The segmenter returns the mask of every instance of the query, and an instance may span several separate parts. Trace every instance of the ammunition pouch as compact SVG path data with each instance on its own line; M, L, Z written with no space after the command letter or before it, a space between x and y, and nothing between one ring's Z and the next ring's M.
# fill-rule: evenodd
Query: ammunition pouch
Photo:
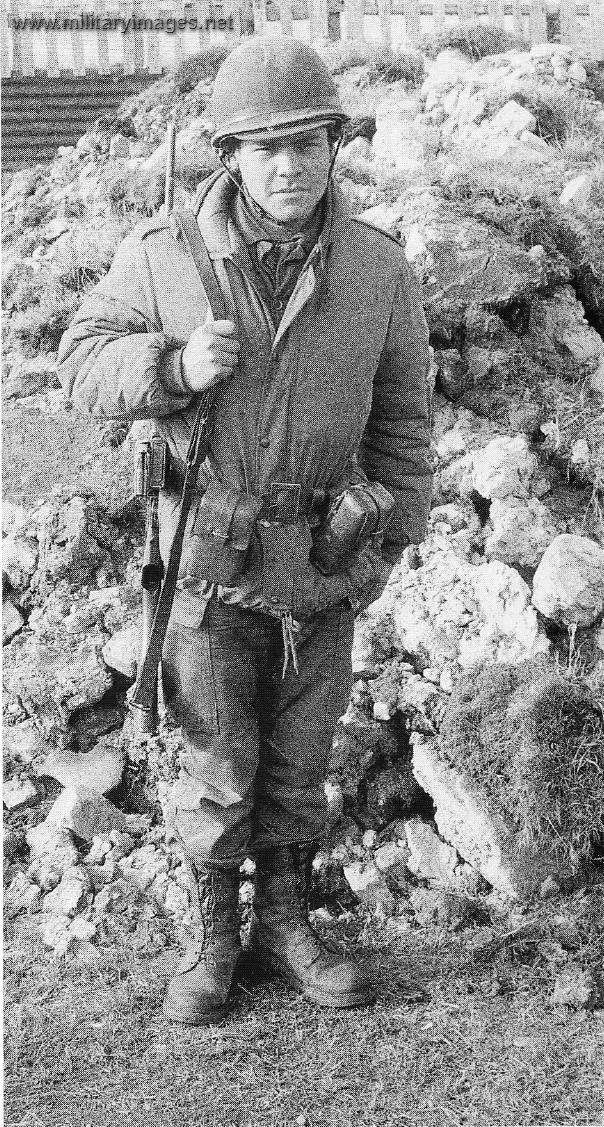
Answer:
M262 499L229 488L216 479L211 479L202 495L194 500L188 518L179 570L178 585L180 590L195 589L201 583L216 583L227 586L233 585L244 571Z
M380 483L367 481L347 487L336 496L330 505L324 520L313 530L313 543L310 559L314 566L324 575L331 575L345 569L355 555L368 543L379 550L383 535L395 506L395 499Z

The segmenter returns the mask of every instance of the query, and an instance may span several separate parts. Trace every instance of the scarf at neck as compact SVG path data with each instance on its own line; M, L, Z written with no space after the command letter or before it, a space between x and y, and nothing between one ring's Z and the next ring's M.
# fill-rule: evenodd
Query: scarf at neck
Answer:
M281 245L296 242L303 242L311 247L316 242L322 226L324 209L322 201L309 219L293 223L283 223L271 217L250 195L242 185L235 198L235 221L248 245L263 241Z
M274 323L278 324L294 289L303 265L319 236L323 223L324 208L321 202L311 217L303 223L289 224L280 223L263 211L242 187L236 195L234 203L234 220L246 243L254 264L267 289Z

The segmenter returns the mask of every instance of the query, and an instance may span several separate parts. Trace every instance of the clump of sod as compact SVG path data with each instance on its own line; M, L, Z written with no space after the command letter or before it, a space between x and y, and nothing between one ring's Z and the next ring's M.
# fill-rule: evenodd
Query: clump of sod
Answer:
M517 829L519 845L544 846L575 871L592 857L595 845L604 839L604 697L573 672L561 670L541 660L512 665L490 665L477 675L467 676L455 690L440 730L440 746L447 760L469 779L480 784L493 806Z
M193 90L200 81L214 80L218 70L232 49L226 44L217 42L210 44L201 51L187 58L180 63L174 75L174 85L179 94L184 94Z
M445 49L457 49L475 61L487 56L506 52L512 50L529 50L529 44L523 39L509 33L496 25L476 23L468 26L456 26L439 33L427 35L420 40L419 47L423 54L432 59Z

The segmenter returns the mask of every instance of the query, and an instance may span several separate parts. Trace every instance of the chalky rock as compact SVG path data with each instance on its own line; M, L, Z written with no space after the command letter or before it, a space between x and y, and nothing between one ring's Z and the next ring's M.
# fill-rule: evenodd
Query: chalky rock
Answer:
M490 559L497 559L511 566L536 567L548 546L554 539L558 533L546 507L536 498L521 500L514 497L509 497L502 499L496 498L492 501L489 513L490 530L485 543L485 555Z
M86 787L101 794L106 794L121 784L125 761L125 753L116 748L100 744L89 752L79 753L66 750L59 750L52 752L36 770L39 775L52 777L66 787Z
M582 85L587 81L587 72L584 66L579 62L577 61L568 67L567 75L573 84Z
M31 880L44 890L49 890L57 886L65 872L77 863L78 851L69 830L50 822L46 820L26 834L26 840L30 850L30 864L27 872Z
M427 665L440 672L454 664L466 669L492 661L520 662L548 651L549 641L540 631L536 611L531 602L531 590L515 569L495 560L477 566L460 557L457 551L430 538L422 545L423 563L421 567L400 572L399 576L374 606L372 613L372 632L377 653L386 638L392 651L423 655Z
M565 207L580 211L586 207L590 198L592 187L592 179L588 174L584 174L572 179L565 187L560 196L560 204Z
M398 841L387 841L378 847L374 853L374 860L377 867L390 882L394 882L397 887L402 888L406 886L408 878L407 862L410 850Z
M2 641L3 645L11 641L22 629L25 623L24 619L18 608L7 598L2 598Z
M90 954L91 941L96 935L96 925L92 922L79 917L72 919L67 915L58 915L50 914L42 923L40 932L43 944L52 950L55 956L63 957L72 949L80 950L84 949Z
M116 807L97 792L86 787L67 787L54 804L45 821L62 829L71 831L75 836L90 842L96 836L115 830L126 832L132 825L133 819L125 815Z
M19 697L32 715L54 714L64 718L75 711L98 703L112 685L111 675L100 655L104 638L98 629L66 646L64 631L57 630L53 637L41 637L31 634L23 635L13 641L5 667L4 683L7 690Z
M90 880L86 870L79 866L75 866L65 871L57 887L45 896L44 911L55 916L66 916L71 918L86 905L91 888Z
M130 155L130 143L127 137L122 134L118 133L111 138L109 149L109 156L113 159L127 159Z
M568 366L569 357L578 378L592 377L604 363L604 343L602 338L586 319L584 308L571 287L564 284L550 298L536 300L531 307L531 330L538 350L547 350L553 363L559 365L561 360Z
M187 168L207 169L209 171L219 166L218 158L210 143L207 128L201 118L196 117L177 132L175 147L175 168L177 172ZM142 168L150 174L163 172L165 167L167 142L163 142L143 163Z
M415 120L419 111L419 100L416 96L395 92L382 101L376 109L376 132L373 138L373 151L377 159L392 165L400 172L416 171L423 164L423 131Z
M420 93L425 102L425 109L427 110L456 85L468 75L472 68L471 60L462 52L454 48L441 51L437 56L422 85Z
M561 626L572 626L589 627L595 624L604 610L604 550L588 538L572 534L560 534L552 543L545 552L534 577L532 601L535 607L545 616Z
M524 436L519 435L515 437L497 436L482 450L475 453L473 457L473 485L477 492L485 499L513 497L527 497L531 481L536 473L538 464L536 456L530 451L528 443Z
M384 231L397 235L402 222L403 209L400 204L395 203L391 205L383 203L367 209L362 213L361 218L366 222Z
M130 681L135 681L140 651L140 628L138 624L132 624L121 629L115 633L103 647L102 652L103 659L108 667Z
M367 162L372 162L375 158L375 153L371 143L365 137L357 136L342 149L340 160L346 165L362 165Z
M2 565L9 582L14 590L22 591L26 589L36 569L38 560L38 544L31 536L14 532L5 537L2 543Z
M41 891L38 885L29 880L23 872L18 872L4 892L4 910L9 920L22 912L32 912L39 908L41 899Z
M474 571L475 592L485 624L484 632L496 639L496 661L517 660L521 648L532 656L548 652L549 646L547 638L540 633L536 615L530 603L531 595L530 589L515 569L506 566L498 561L491 561L478 567ZM465 668L475 663L471 644L461 643L459 662ZM515 650L514 641L519 648Z
M535 116L527 109L511 98L490 120L490 128L493 133L503 134L510 137L517 138L525 131L534 132L537 123Z
M12 779L3 783L2 790L2 798L3 804L8 810L15 811L24 807L31 805L37 801L38 797L38 791L34 784L28 779Z
M455 849L439 838L428 824L419 818L414 818L405 823L405 831L410 854L406 865L411 873L428 881L430 885L443 888L454 887L456 882L455 870L461 861Z
M383 875L373 861L365 861L359 860L343 866L344 874L350 888L359 899L370 904L380 904L391 911L394 906L394 897L388 888Z
M437 740L414 734L411 738L413 749L412 768L418 783L431 797L436 807L434 819L440 835L490 884L504 896L511 899L523 899L537 892L547 876L558 876L559 871L554 861L543 848L537 851L518 843L513 829L501 816L493 811L486 795L477 784L471 783L445 761L439 750Z
M79 496L75 496L60 507L49 503L40 514L40 551L39 566L52 580L68 579L71 586L76 589L96 576L99 569L111 569L112 563L110 553L101 541L108 535L109 530L101 523L98 505Z

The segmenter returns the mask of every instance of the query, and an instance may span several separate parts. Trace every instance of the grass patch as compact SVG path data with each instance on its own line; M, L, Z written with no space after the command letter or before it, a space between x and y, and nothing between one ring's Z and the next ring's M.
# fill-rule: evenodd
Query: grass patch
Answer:
M602 898L596 888L588 897L546 909L567 925L522 919L522 927L507 922L457 935L413 927L389 940L385 931L355 930L378 983L378 1002L370 1010L334 1011L314 1008L280 984L262 978L250 967L240 982L232 1015L221 1025L190 1029L166 1024L161 1014L161 998L174 950L156 960L132 952L127 942L103 952L96 966L50 960L38 946L9 934L7 946L5 1041L5 1120L7 1127L40 1122L46 1127L148 1127L273 1127L297 1124L313 1127L421 1127L427 1124L471 1127L598 1122L602 1091L596 1059L604 1022L602 1010L576 1012L550 1004L558 968L551 951L581 967L601 964ZM424 1001L410 1000L422 990Z
M440 52L446 49L457 49L474 61L481 59L486 56L502 53L512 50L525 51L530 50L530 44L495 25L477 23L466 27L453 27L436 34L423 37L418 46L422 53L431 59L435 59Z
M587 74L586 86L592 93L599 102L604 103L604 63L591 58L583 61Z
M545 843L576 870L580 863L592 857L595 845L604 837L604 696L595 694L586 682L570 671L564 672L540 662L526 662L519 665L491 665L477 676L465 677L453 695L440 731L440 745L447 759L472 780L477 782L518 830L523 843Z
M554 269L557 262L568 267L571 283L583 305L588 319L595 329L604 337L604 175L599 166L594 172L589 218L585 218L562 207L557 199L563 185L558 173L544 169L524 169L517 160L474 161L469 157L445 178L439 173L433 178L445 198L457 205L461 217L469 216L503 233L515 244L527 250L537 245L542 245Z
M373 52L369 61L368 82L385 82L390 83L404 81L412 88L420 87L425 76L425 66L423 57L420 52L398 52L389 47L382 47Z
M116 170L111 174L107 173L104 179L103 188L111 213L119 217L150 217L156 214L164 201L164 173L124 173Z
M567 474L571 473L575 481L591 483L594 492L593 504L599 508L602 500L597 495L604 493L604 411L601 398L585 382L567 387L556 381L549 386L541 385L540 392L549 418L553 425L546 442L546 449ZM589 463L585 466L573 464L572 455L575 443L582 440L586 441L590 454ZM604 519L600 520L599 531L604 534Z
M367 44L342 41L319 48L319 53L333 76L339 76L354 68L363 67L367 69L367 80L369 84L398 82L404 81L413 87L420 86L425 75L425 66L422 54L418 51L399 51L387 46L376 46Z
M201 51L189 57L181 62L174 74L174 84L178 94L184 94L193 90L200 81L213 81L220 67L232 50L232 46L222 43L211 43Z
M372 49L366 43L357 43L346 41L340 41L335 43L331 43L318 47L318 52L332 75L339 76L354 68L368 65Z
M56 282L45 287L39 303L16 313L12 318L10 324L10 336L14 344L18 345L26 358L33 358L40 353L56 352L61 338L80 303L80 295Z
M108 223L100 230L89 232L81 225L75 230L68 243L62 244L58 249L52 264L52 274L62 286L79 294L86 292L101 279L108 270L124 232L118 223Z

